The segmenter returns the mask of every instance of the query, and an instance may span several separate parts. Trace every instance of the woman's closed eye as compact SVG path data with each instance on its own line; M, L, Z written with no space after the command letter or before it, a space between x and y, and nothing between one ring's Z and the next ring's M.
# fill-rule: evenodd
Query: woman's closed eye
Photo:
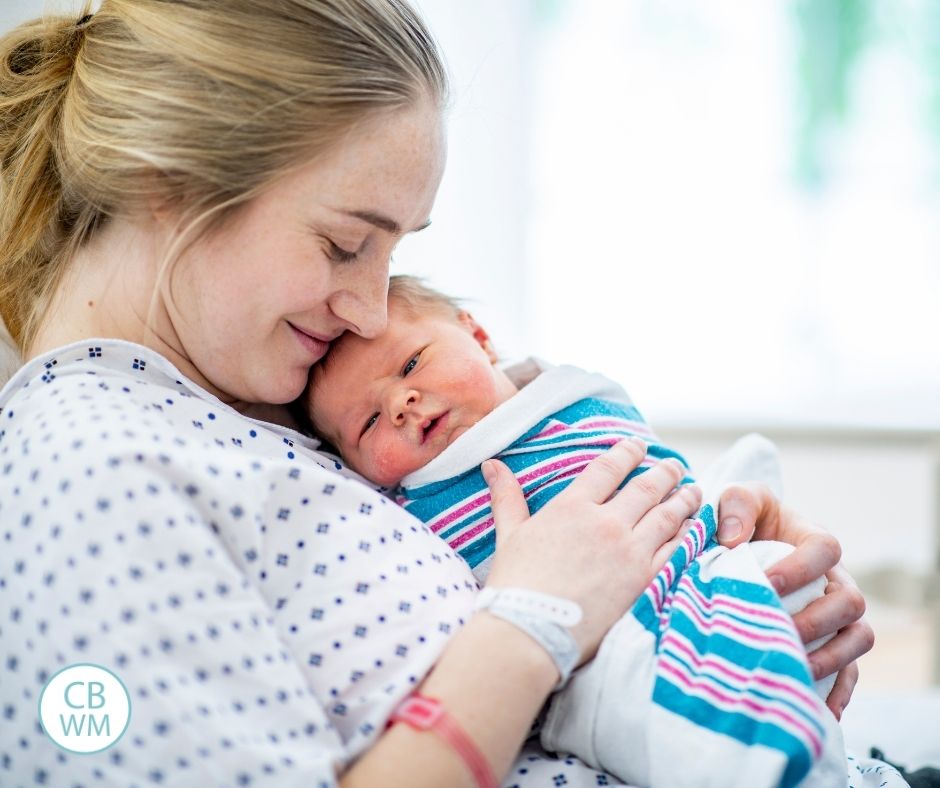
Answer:
M360 250L351 251L338 246L335 242L328 240L329 249L327 254L334 262L341 263L350 263L357 259Z

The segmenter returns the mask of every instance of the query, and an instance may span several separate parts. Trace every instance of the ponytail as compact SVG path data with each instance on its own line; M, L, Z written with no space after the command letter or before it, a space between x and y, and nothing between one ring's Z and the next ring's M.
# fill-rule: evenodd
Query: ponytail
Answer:
M20 351L33 328L38 309L45 303L60 278L66 251L79 221L87 224L81 235L94 223L94 211L90 217L69 209L60 176L62 105L69 88L76 59L84 40L85 24L76 24L76 18L58 16L25 23L0 38L0 314Z

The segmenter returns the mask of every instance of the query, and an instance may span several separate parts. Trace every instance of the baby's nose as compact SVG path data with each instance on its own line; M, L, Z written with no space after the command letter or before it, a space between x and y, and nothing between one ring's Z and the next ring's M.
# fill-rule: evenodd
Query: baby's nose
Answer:
M392 417L395 424L402 424L405 422L407 415L419 401L420 397L417 391L411 390L405 390L397 399L393 406L393 410Z

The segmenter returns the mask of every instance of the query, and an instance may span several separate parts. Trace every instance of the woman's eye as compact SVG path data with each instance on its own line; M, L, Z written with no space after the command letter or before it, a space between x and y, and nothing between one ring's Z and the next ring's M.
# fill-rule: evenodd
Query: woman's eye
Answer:
M379 413L373 413L367 421L364 426L361 434L363 434L371 428L376 422L379 416Z
M344 249L331 241L328 241L329 245L329 256L334 262L343 263L353 262L358 256L358 251L351 251Z
M407 376L414 369L418 362L421 353L414 355L406 364L402 371L402 376Z

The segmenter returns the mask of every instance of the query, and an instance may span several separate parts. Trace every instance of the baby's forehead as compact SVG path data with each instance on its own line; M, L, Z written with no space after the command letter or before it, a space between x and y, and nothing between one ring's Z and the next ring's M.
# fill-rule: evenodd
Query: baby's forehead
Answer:
M361 345L365 341L351 332L347 332L332 342L326 355L312 368L311 381L314 392L325 385L329 385L345 378L359 374L358 366L355 362L358 356L357 349L363 351L367 349ZM381 346L381 337L375 339L372 347Z
M393 324L398 326L420 320L438 320L448 323L456 323L458 315L454 307L446 303L427 300L420 301L395 295L390 293L388 300L388 329L392 328ZM387 328L385 333L389 333Z
M383 333L376 337L367 339L348 331L332 342L327 355L315 365L312 376L314 387L322 383L326 384L351 377L381 376L380 364L356 363L367 357L368 362L387 360L385 353L389 353L402 342L429 325L438 322L454 325L458 324L457 316L445 305L424 305L414 304L390 297L388 307L388 323Z

